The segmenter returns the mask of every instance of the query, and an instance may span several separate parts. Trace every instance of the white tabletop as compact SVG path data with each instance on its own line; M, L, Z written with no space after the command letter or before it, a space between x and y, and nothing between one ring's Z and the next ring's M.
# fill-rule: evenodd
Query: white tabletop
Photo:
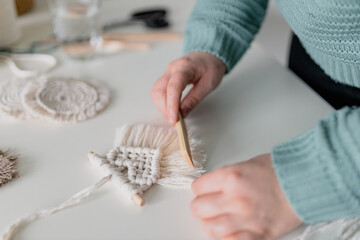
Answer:
M112 90L112 100L110 106L103 113L91 120L77 124L59 125L39 120L21 121L4 118L0 118L0 148L5 149L10 147L21 155L17 164L21 177L0 188L0 233L17 218L38 209L55 206L81 189L94 183L99 180L99 175L89 164L86 156L89 151L104 154L111 148L116 128L126 123L167 124L150 99L150 90L155 80L162 73L169 62L181 56L182 42L175 42L154 44L151 50L144 52L124 52L83 62L69 59L60 52L54 53L61 63L50 75L79 77L84 79L91 78L101 81ZM198 136L206 143L205 150L208 157L206 169L211 170L223 165L245 160L262 153L269 152L274 145L304 132L316 124L314 123L334 110L295 76L270 57L258 46L254 45L230 74L226 76L219 88L197 107L187 120L188 125L195 129ZM15 239L39 240L88 239L155 239L160 240L179 239L209 239L202 230L200 222L191 216L189 205L193 197L191 190L175 190L154 186L144 194L147 204L141 209L129 201L110 184L82 204L31 224L18 233ZM41 4L36 12L22 18L24 39L28 40L34 37L33 33L47 34L49 28L48 15ZM191 8L192 1L175 1L162 0L172 11L174 30L183 31L186 18ZM120 4L118 8L122 15L137 6L149 6L152 2L143 0L143 4L136 1L104 1L104 8L112 10L112 15L118 11L111 4ZM4 80L12 76L6 65L0 64L0 79ZM300 228L281 239L290 240L304 228Z

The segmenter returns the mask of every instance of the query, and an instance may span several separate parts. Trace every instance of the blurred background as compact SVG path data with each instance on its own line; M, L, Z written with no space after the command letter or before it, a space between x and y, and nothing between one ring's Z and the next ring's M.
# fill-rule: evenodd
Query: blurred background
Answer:
M262 27L256 37L255 42L262 46L264 49L284 66L286 66L287 62L290 33L290 29L277 8L274 0L270 0L266 17ZM181 1L173 2L169 5L166 0L155 0L141 1L141 6L135 1L102 0L102 12L101 19L103 23L110 22L117 19L126 19L134 10L158 7L165 7L169 9L169 16L171 23L171 30L176 31L182 31L187 17L177 13L176 8L186 8L191 4L181 4ZM46 18L50 20L50 14L48 9L46 0L13 0L16 4L16 8L19 15L18 22L21 29L21 43L28 43L37 40L41 37L48 37L46 36L39 36L40 33L44 34L44 28L52 28L50 24L44 24ZM118 31L141 31L139 27L132 26L131 28L122 28ZM32 27L37 24L37 28ZM32 26L31 31L28 26ZM48 33L53 30L48 29ZM187 13L191 10L187 9Z

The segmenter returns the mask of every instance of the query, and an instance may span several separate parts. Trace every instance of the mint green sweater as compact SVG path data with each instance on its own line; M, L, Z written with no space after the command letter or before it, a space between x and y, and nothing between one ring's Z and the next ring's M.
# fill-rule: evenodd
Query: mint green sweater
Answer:
M349 217L360 217L360 107L346 107L335 112L323 119L312 129L300 136L274 147L272 154L273 165L281 185L287 197L297 214L304 222L311 223ZM360 88L360 0L354 0L341 1L335 0L277 0L278 7L310 56L332 79L345 84ZM267 7L267 0L197 0L193 11L189 19L186 30L184 52L201 51L215 55L222 60L230 71L246 51L262 23Z

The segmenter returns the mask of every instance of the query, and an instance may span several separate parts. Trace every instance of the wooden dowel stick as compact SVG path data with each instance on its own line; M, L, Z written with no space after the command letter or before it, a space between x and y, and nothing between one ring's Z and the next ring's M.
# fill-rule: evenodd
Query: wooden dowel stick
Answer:
M142 207L145 203L145 199L143 198L139 194L135 194L132 198L132 199L138 206Z

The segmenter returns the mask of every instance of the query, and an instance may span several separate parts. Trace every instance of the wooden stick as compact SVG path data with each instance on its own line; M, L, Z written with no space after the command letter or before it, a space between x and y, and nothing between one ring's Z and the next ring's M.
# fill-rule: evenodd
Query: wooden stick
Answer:
M185 123L182 117L180 111L178 117L179 119L177 123L176 124L178 136L179 138L180 148L183 154L189 165L192 169L194 169L194 165L192 159L191 151L189 143L187 131Z
M132 199L138 206L142 207L145 203L144 197L143 199L139 194L135 194L132 198Z
M170 41L179 40L182 38L181 34L175 32L165 31L152 31L150 32L130 33L124 33L104 34L103 37L104 40L117 40L131 42L149 42Z
M111 53L123 50L139 50L141 51L150 49L150 45L146 43L133 43L125 42L117 40L104 40L102 45L100 49L96 49L92 46L91 46L89 42L75 43L65 44L62 46L64 51L69 55L73 55L74 56L94 53L98 51L101 52L111 52Z

